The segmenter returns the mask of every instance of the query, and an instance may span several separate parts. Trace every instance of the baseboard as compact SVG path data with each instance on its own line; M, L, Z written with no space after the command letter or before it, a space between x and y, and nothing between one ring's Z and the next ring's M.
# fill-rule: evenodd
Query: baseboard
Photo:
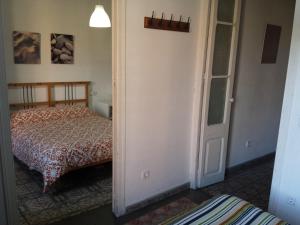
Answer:
M160 194L159 194L147 199L135 204L126 207L126 214L128 214L145 207L155 203L184 191L189 190L190 188L190 183L186 183L184 184L179 186L171 189ZM226 169L226 176L233 174L240 171L241 169L245 169L250 168L257 165L269 160L274 160L275 156L275 152L253 160L249 161Z
M190 189L190 183L187 183L174 188L154 196L140 202L129 206L126 209L126 214L130 213L145 207L155 203L172 196L177 194L183 191Z
M246 162L232 167L226 169L226 176L233 174L241 170L241 169L245 169L250 168L257 165L269 160L274 160L275 158L275 152L268 154L264 156Z

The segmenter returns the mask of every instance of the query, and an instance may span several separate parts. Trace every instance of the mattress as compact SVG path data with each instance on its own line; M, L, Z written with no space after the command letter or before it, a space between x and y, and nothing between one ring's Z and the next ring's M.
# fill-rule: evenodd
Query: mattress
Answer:
M233 196L227 195L223 195L214 198L201 205L190 211L167 221L160 225L224 225L287 225L287 223L273 215L260 209L249 203L239 198Z
M60 177L70 171L89 166L98 164L112 160L112 121L102 117L92 112L87 108L83 107L73 106L74 107L42 108L32 109L15 112L11 115L12 150L14 155L32 169L39 171L43 175L44 183L44 191L49 186L56 182Z

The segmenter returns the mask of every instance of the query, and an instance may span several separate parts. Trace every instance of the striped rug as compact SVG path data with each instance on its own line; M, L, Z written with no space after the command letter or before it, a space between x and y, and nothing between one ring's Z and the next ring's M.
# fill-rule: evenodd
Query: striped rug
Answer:
M265 212L251 204L239 198L228 195L223 195L214 198L199 206L195 208L189 212L178 216L165 222L161 223L161 225L289 225L287 223L269 213Z

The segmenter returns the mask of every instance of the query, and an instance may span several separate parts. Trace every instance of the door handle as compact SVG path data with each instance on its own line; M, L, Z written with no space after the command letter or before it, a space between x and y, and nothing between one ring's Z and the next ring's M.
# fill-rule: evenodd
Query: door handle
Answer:
M235 101L235 99L233 97L229 99L229 101L230 103L234 103Z

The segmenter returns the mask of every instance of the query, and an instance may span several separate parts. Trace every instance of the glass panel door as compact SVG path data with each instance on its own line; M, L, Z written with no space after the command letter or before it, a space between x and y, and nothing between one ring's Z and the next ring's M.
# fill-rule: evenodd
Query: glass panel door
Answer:
M220 79L213 79L211 83L210 96L209 106L208 117L208 125L212 125L222 123L223 121L224 115L224 111L226 99L227 82L227 78L222 78Z
M235 70L237 48L241 7L242 0L210 0L211 4L211 11L209 32L207 50L206 67L201 116L201 129L199 143L199 167L197 172L198 180L197 187L204 187L224 180L226 164L227 147L230 119L231 107L233 100L231 98L233 89Z
M228 22L232 22L233 21L234 13L235 4L235 0L219 0L218 9L218 13L217 17L218 21Z
M232 27L228 25L217 24L215 39L214 53L213 57L212 74L214 76L223 76L228 74L228 68L230 57L231 44L232 34Z
M218 7L218 12L216 24L215 37L214 48L213 52L212 73L210 92L209 106L208 113L208 118L207 122L209 126L223 123L226 107L227 84L228 84L227 80L229 76L229 67L231 58L233 23L234 14L235 0L219 0Z

